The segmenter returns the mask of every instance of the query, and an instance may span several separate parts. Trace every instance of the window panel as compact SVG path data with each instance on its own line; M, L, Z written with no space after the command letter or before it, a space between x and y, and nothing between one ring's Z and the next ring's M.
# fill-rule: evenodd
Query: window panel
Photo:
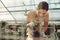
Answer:
M0 20L6 20L4 21L9 20L14 20L10 14L4 15L7 13L0 15Z

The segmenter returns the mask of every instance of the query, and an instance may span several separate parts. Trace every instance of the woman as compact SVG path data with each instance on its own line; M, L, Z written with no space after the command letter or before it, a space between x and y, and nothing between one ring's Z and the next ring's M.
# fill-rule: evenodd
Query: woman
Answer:
M27 36L33 37L35 38L32 40L40 40L40 36L43 36L45 31L47 30L48 25L48 21L49 15L47 11L48 11L49 7L47 2L43 1L41 2L40 2L35 10L32 10L28 12L27 19L27 25L28 29L27 27L28 31L27 29L27 34L30 34ZM31 33L28 32L32 31L31 32ZM30 35L31 35L32 36L30 36Z

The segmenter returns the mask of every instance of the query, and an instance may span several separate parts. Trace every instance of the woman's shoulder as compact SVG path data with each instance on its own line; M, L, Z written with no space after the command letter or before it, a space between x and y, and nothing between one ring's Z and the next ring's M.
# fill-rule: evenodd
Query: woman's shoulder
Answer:
M49 16L49 13L46 13L45 16Z
M31 14L36 14L36 10L31 10L26 13L30 15Z
M36 10L31 10L27 12L33 13L36 13Z

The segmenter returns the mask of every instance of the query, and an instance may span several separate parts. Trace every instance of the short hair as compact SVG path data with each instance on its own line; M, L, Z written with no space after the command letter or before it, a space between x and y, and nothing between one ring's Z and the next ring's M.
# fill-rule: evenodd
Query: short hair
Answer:
M49 7L48 3L44 1L40 2L38 5L38 9L43 9L47 11L48 11Z

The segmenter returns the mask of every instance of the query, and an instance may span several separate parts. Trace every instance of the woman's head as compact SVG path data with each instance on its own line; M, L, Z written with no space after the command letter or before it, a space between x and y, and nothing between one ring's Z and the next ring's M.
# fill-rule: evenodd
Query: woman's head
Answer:
M48 11L49 7L48 3L44 1L43 1L39 3L37 7L38 10L42 9Z

